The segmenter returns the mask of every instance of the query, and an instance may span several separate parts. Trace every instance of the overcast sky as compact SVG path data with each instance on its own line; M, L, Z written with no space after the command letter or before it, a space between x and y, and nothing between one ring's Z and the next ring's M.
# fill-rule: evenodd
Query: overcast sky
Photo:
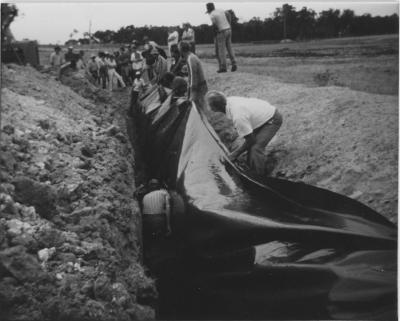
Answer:
M16 39L21 40L25 38L38 41L42 44L51 43L64 43L75 28L79 32L74 38L82 37L82 33L89 30L89 21L92 21L92 32L109 29L115 31L124 26L131 25L137 26L150 25L179 25L183 22L189 22L194 25L204 24L210 24L209 16L205 12L205 1L185 2L157 1L137 2L110 2L39 3L30 1L16 2L20 14L11 25L11 29ZM233 9L241 22L246 21L254 17L266 18L271 16L277 7L281 7L283 3L288 3L299 9L305 6L319 12L330 8L337 9L353 9L357 15L368 13L374 16L378 15L382 16L398 13L399 4L397 0L387 1L382 0L374 1L338 1L315 2L311 1L265 1L251 2L239 1L233 2L222 1L214 2L217 8Z

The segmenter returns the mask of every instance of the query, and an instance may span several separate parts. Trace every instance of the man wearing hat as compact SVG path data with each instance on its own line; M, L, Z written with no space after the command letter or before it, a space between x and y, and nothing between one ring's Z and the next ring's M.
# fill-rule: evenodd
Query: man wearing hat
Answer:
M143 78L146 84L155 85L153 84L158 84L164 75L168 70L168 64L166 60L161 56L156 48L152 48L151 50L143 53L145 60L145 64L143 70Z
M231 28L227 15L225 11L220 9L215 9L214 3L207 3L207 13L209 14L214 28L215 36L214 40L216 48L216 53L219 65L218 73L227 72L226 53L226 49L231 61L231 71L236 71L237 67L234 52L232 48L231 39L232 35Z
M149 52L153 49L156 49L158 53L159 54L165 59L167 59L167 55L165 51L154 41L150 40L148 36L144 36L143 39L143 44L144 42L143 49L144 47L144 52Z

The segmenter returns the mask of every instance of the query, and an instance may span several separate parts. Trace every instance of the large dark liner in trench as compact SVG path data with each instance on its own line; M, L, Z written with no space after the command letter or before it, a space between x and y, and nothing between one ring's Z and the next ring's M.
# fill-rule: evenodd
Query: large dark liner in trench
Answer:
M163 181L183 198L184 208L174 212L172 220L173 237L163 242L158 249L157 262L148 262L159 281L161 318L208 319L396 319L397 230L394 224L365 205L344 196L309 185L272 178L265 179L262 184L249 178L228 160L225 149L201 110L189 101L179 105L171 104L170 96L162 103L156 86L140 97L137 116L150 174ZM172 253L168 247L175 247Z

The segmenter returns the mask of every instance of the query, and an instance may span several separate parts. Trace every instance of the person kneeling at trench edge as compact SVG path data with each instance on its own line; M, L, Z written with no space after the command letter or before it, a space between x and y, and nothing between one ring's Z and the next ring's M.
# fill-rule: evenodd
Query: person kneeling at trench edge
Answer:
M188 82L182 77L177 76L173 79L171 87L172 89L172 95L171 104L175 104L179 105L184 102L188 100L187 94L188 90Z
M206 95L206 101L211 109L216 112L222 112L232 121L237 131L239 136L245 139L244 143L229 155L229 160L234 161L244 152L248 150L248 161L251 169L255 171L258 175L264 175L266 170L266 161L264 152L266 147L281 126L282 122L282 117L276 107L263 100L253 98L239 97L226 97L223 93L216 91L209 91Z
M146 240L171 235L170 212L170 196L167 190L161 187L161 185L157 179L151 179L148 184L148 193L145 194L142 201L143 224L144 238Z

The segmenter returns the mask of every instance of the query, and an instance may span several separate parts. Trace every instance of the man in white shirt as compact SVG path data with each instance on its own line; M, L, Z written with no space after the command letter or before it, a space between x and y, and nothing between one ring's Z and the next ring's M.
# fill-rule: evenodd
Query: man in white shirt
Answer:
M195 53L195 35L194 31L191 27L189 23L184 23L183 26L184 30L182 35L182 39L181 40L190 44L192 54L193 53Z
M266 147L281 126L282 122L282 117L275 107L266 101L254 98L238 97L227 97L222 93L215 91L209 91L206 96L206 100L211 109L216 112L221 112L225 114L227 118L231 119L238 133L239 137L243 137L245 141L242 145L233 151L229 156L231 161L235 161L243 152L248 151L248 159L250 167L259 175L265 174L266 165L266 161L264 152Z
M61 53L61 49L59 46L55 46L54 48L54 52L50 55L50 64L52 67L59 68L64 62L64 58L62 54Z
M227 14L224 10L216 9L213 3L207 3L207 12L210 16L214 28L215 36L214 40L216 48L216 52L219 65L218 73L225 72L227 71L226 54L226 49L231 61L231 71L237 71L237 66L233 49L232 48L231 39L232 35L230 22L229 22Z
M141 72L141 71L143 67L143 58L141 54L142 53L138 51L137 48L136 44L132 44L131 49L131 55L130 60L132 64L132 71L133 75L136 75L137 72Z
M179 34L176 28L174 27L170 27L167 41L168 42L168 46L170 57L172 57L171 52L171 46L175 44L178 44L179 40Z

